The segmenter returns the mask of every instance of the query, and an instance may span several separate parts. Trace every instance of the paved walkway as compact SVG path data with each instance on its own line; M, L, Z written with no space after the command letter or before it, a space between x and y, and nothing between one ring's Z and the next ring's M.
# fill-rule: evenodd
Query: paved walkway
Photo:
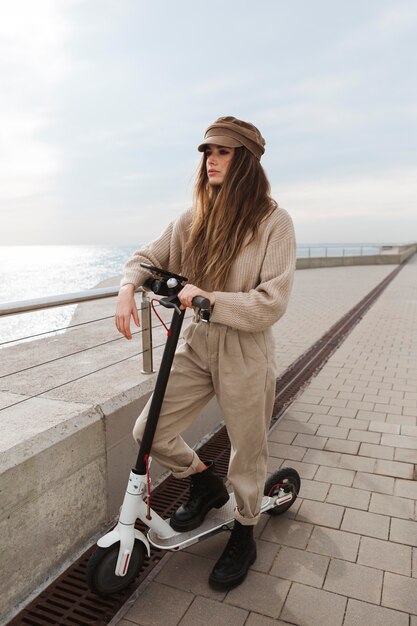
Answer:
M284 624L307 626L417 626L417 534L416 511L417 483L414 479L417 449L417 262L416 256L399 274L310 384L291 406L270 435L270 470L291 464L303 476L300 497L292 508L281 517L264 516L257 528L258 558L244 583L228 593L215 592L208 586L207 578L227 539L224 533L182 552L169 554L157 572L140 588L138 597L119 622L119 626L204 626L211 624L234 626L280 626Z

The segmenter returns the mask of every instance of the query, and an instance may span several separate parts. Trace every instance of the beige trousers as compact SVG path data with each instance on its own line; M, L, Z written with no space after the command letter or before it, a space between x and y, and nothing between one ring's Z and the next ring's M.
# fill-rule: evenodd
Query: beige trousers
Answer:
M169 468L177 478L185 477L195 472L200 458L185 442L180 435L192 422L212 397L216 394L225 422L231 444L231 452L228 475L236 497L237 506L235 517L243 524L252 525L258 522L267 468L267 437L275 396L276 369L272 333L268 331L251 333L237 330L224 325L193 322L184 332L185 342L176 352L152 448L152 457L163 466ZM136 422L133 432L134 437L139 443L143 435L150 403L150 399Z

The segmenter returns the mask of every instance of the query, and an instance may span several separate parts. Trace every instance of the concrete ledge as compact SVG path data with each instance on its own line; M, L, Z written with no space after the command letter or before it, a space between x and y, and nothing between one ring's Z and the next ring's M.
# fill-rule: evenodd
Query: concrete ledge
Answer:
M387 249L385 254L371 255L345 256L321 257L302 257L297 259L296 269L302 269L345 266L368 265L391 264L401 264L413 255L417 250L417 243L404 246L399 246L394 248L386 246Z

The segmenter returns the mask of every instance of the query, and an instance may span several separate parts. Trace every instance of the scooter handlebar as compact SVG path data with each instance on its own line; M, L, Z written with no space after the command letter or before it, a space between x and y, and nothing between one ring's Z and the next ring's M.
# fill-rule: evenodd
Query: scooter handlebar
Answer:
M210 311L211 303L210 305L210 300L202 296L195 296L192 300L192 304L193 306L203 310L207 310Z

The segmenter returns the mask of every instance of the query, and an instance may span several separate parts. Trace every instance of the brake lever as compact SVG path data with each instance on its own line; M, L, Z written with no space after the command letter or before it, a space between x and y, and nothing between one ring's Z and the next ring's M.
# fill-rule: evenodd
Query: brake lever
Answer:
M179 308L178 304L181 303L176 295L172 295L172 296L165 297L160 299L159 303L166 308L174 308L179 315L180 315L184 312Z

